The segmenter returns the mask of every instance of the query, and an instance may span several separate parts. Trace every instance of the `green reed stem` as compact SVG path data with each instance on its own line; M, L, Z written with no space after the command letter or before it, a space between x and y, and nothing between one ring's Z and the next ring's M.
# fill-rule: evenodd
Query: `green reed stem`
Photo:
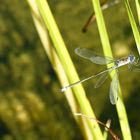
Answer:
M105 24L102 13L100 5L99 0L92 0L93 5L96 17L98 28L100 35L102 45L104 53L107 56L111 56L112 58L112 53L110 44L107 32L105 25ZM124 140L132 140L132 138L129 125L126 111L125 106L123 102L122 96L122 92L120 87L120 83L119 86L119 100L117 102L116 106L117 112L119 119L120 124L123 137ZM114 73L111 73L110 75L112 79L115 72L114 70Z
M66 74L68 78L70 83L72 83L79 80L78 74L77 74L71 59L65 45L58 28L52 14L48 4L46 0L36 0L36 2L38 6L40 12L46 26L49 32L49 34L53 42L54 46L55 49L62 64ZM87 98L85 94L85 92L82 86L80 85L73 87L74 94L78 102L81 109L82 113L93 117L94 119L95 117L94 113ZM95 122L90 121L92 120L87 120L87 123L92 134L93 138L93 139L98 140L98 139L103 140L103 136L101 131L97 123Z
M124 0L124 1L128 15L129 19L132 29L135 40L139 54L140 54L140 34L137 27L133 14L128 0Z
M139 27L140 25L140 0L135 0L137 12L139 23Z
M69 83L64 70L58 57L53 47L51 47L50 41L49 39L48 32L45 27L44 22L43 22L39 11L38 10L37 6L35 1L27 0L28 3L30 7L31 11L31 12L35 26L39 35L41 41L46 53L47 54L50 61L59 79L61 84L63 85L65 84L69 84ZM65 95L71 109L72 113L75 114L75 112L79 112L77 105L77 101L75 99L74 95L70 89ZM74 116L76 120L79 124L82 131L83 137L84 135L85 139L89 139L90 137L90 132L87 128L87 124L83 122L86 121L82 118L77 117L74 115ZM85 130L86 128L86 132Z

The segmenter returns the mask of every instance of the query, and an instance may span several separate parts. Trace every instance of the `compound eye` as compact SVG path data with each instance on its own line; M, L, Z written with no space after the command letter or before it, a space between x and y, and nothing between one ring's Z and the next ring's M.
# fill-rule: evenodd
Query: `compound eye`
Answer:
M136 58L132 55L129 56L130 62L133 62L135 59Z

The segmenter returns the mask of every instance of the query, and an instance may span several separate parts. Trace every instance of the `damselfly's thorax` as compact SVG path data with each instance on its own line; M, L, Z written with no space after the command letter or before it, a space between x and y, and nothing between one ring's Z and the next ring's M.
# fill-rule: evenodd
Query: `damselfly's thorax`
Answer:
M116 60L115 64L118 68L119 67L129 64L130 62L131 64L135 62L135 56L134 55L130 55L127 57Z

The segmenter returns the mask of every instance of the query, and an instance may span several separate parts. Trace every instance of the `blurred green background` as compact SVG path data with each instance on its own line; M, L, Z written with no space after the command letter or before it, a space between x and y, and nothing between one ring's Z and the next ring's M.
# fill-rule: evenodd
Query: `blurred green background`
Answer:
M0 140L53 140L57 138L59 140L82 140L84 138L72 115L69 107L63 94L59 94L58 91L61 87L42 46L35 28L28 5L26 1L12 0L14 1L2 0L0 6ZM89 48L101 54L103 54L96 22L89 26L87 33L83 34L81 31L88 17L93 12L91 1L83 0L79 1L73 0L69 1L63 0L49 0L50 6L63 37L76 68L81 78L91 75L105 69L107 67L95 65L75 55L73 50L78 47L82 47ZM117 57L125 56L132 52L137 55L137 52L130 24L127 15L124 4L121 3L104 11L104 15L109 36L114 56ZM139 140L140 136L140 112L138 107L140 106L140 96L139 92L140 88L140 84L139 73L131 73L126 66L120 69L119 77L120 81L129 121L132 134L134 140ZM115 131L117 135L121 137L120 128L116 111L115 106L112 106L109 101L108 90L109 92L110 78L98 89L94 89L93 86L95 80L91 80L83 84L86 90L87 96L90 101L97 116L101 121L106 122L109 117L112 121L111 127ZM137 22L137 18L135 4L131 0L131 5Z

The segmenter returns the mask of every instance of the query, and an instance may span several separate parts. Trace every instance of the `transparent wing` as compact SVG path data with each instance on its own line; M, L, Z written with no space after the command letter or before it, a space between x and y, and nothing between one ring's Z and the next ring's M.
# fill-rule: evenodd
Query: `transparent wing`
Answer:
M109 96L111 104L114 104L112 105L116 104L116 103L118 99L118 90L119 92L118 84L119 80L118 82L118 72L116 72L111 83L110 87Z
M110 72L113 70L111 69L109 69L109 70L102 74L97 81L94 87L97 88L101 86L105 81L108 77Z
M140 72L140 67L137 67L140 65L135 65L130 63L129 65L128 63L128 69L133 72Z
M82 57L89 60L94 63L97 64L98 64L102 65L111 63L115 61L116 60L110 57L101 56L87 49L83 48L76 48L75 51L75 53L81 57Z

